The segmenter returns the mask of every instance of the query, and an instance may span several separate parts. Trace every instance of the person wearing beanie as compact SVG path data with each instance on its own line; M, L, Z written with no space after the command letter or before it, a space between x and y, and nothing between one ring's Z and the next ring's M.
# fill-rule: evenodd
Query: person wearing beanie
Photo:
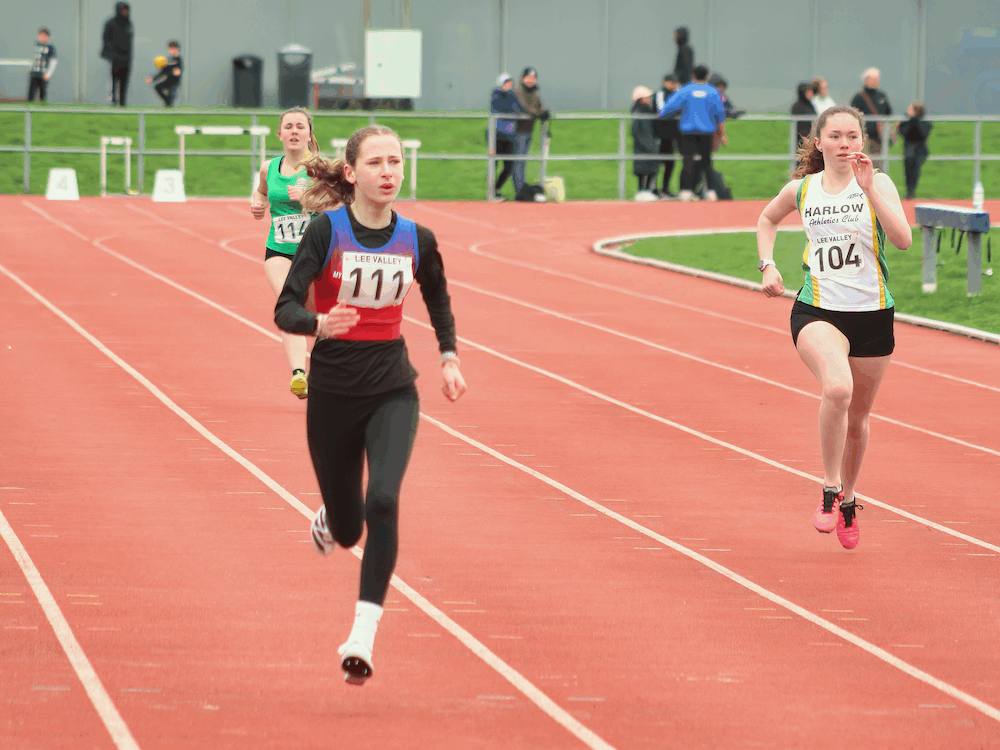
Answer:
M515 134L516 154L521 155L527 155L530 151L533 130L535 121L539 119L546 120L551 116L541 100L537 83L537 72L530 66L523 70L520 81L514 88L515 94L525 114L531 115L531 119L519 119L516 125ZM514 168L513 175L515 195L520 192L525 183L526 161L517 161Z
M657 154L659 150L659 140L653 132L653 120L640 117L631 120L631 128L634 144L633 153L638 157L644 154ZM659 162L654 159L642 159L636 158L633 163L633 172L638 179L638 191L652 193L656 185L656 178L659 168ZM656 111L653 102L653 91L641 85L634 88L632 95L633 103L631 114L640 116L655 115Z
M491 113L496 115L505 114L523 114L524 110L513 90L513 81L507 73L502 73L497 77L496 86L492 93L490 108ZM509 155L516 153L515 130L519 120L514 119L498 118L496 122L496 155ZM513 160L503 160L503 170L498 176L494 185L496 200L501 201L505 199L499 193L507 180L513 173L517 162Z

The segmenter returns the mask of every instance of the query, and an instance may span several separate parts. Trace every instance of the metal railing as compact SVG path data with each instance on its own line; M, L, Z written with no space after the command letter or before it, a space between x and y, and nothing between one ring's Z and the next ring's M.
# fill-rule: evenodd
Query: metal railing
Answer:
M137 183L141 192L144 184L145 157L150 156L180 156L180 149L155 149L146 147L147 119L168 115L173 117L190 115L192 120L202 117L238 117L251 120L251 125L256 126L259 118L275 118L276 112L266 110L163 109L125 110L114 108L41 108L23 106L2 108L0 112L22 112L24 117L24 145L0 146L0 152L23 152L23 193L30 192L31 154L36 153L86 154L100 155L101 149L80 147L45 147L32 145L32 114L95 114L138 117L138 138L133 153L137 161ZM379 117L390 119L476 119L486 123L488 141L482 154L421 153L418 158L430 160L467 160L487 162L486 197L493 199L497 161L542 161L542 154L496 154L496 119L526 119L517 116L476 113L453 113L326 111L313 111L313 118L368 118L373 125ZM626 198L627 164L636 158L629 148L630 122L635 119L656 119L651 115L633 115L629 113L555 113L553 120L616 120L618 124L618 149L616 153L596 154L547 154L547 162L572 161L612 161L618 164L618 200ZM1000 161L1000 154L983 154L982 149L982 126L984 122L1000 122L1000 116L975 115L927 116L927 122L973 122L972 154L930 155L929 161L972 161L974 168L973 185L980 180L982 162ZM789 136L787 150L780 153L768 154L714 153L712 161L771 161L795 163L798 140L796 123L806 119L799 115L745 115L739 120L754 122L789 122ZM258 152L253 148L244 150L190 150L191 156L249 156L251 175L259 169ZM890 163L902 161L902 156L889 154L889 139L883 139L881 154L875 158L882 161L888 173ZM641 154L643 161L679 161L681 155ZM896 117L868 117L867 122L886 122L890 127L901 119ZM541 122L541 139L546 138L546 123Z

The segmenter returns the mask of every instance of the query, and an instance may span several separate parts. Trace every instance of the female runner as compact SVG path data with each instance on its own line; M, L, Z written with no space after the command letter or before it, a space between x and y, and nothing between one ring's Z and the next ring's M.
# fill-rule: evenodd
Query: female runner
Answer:
M346 205L315 217L303 237L275 309L275 322L283 331L316 335L309 375L310 396L307 411L307 438L323 501L310 529L316 550L327 555L337 546L352 547L368 525L354 625L340 652L346 680L361 685L373 672L372 655L375 633L396 560L399 490L414 440L418 417L418 397L405 343L400 333L403 301L414 279L418 283L439 343L445 396L455 402L466 390L455 351L455 328L441 259L433 232L396 214L391 208L403 180L403 151L400 139L389 127L369 126L356 131L347 143L344 160L313 159L305 168L314 183L301 198L304 209L337 201ZM317 314L303 306L312 284ZM368 489L362 492L362 471L367 455Z
M791 311L791 333L800 357L820 382L822 391L819 419L821 451L824 467L823 498L814 514L814 527L825 534L835 530L842 545L851 550L860 542L855 489L869 436L869 414L894 347L894 301L886 285L889 274L885 253L886 239L899 249L908 249L913 238L896 189L889 176L874 171L871 159L862 152L865 131L862 113L852 107L836 106L821 113L799 153L798 167L791 180L764 210L758 222L757 238L764 293L770 298L784 293L782 278L772 258L778 222L798 208L809 241L802 260L806 278Z
M265 253L265 274L276 298L282 289L298 245L310 219L308 214L304 213L300 200L307 183L302 166L319 152L313 129L311 116L304 109L296 107L283 112L279 121L278 136L284 146L284 156L264 162L260 170L258 188L252 194L251 213L258 221L264 217L265 203L269 203L271 220ZM290 391L300 399L307 399L308 389L306 373L307 345L306 337L281 331L281 336L286 358L292 370Z

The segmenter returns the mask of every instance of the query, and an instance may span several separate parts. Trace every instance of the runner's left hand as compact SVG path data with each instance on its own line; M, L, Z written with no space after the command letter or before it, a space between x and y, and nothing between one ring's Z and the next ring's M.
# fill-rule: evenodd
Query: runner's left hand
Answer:
M458 364L453 361L446 361L442 366L442 372L444 380L443 392L448 399L453 402L458 400L467 390L467 386L460 372Z

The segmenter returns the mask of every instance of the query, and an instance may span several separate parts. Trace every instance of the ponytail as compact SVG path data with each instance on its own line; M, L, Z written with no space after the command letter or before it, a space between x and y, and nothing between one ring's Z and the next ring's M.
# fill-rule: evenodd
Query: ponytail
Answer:
M320 156L316 156L305 164L305 172L312 180L312 185L305 190L300 199L303 209L312 213L318 213L332 209L339 205L354 202L354 185L346 180L344 173L345 160L341 159L330 160Z
M831 116L838 114L849 114L856 118L860 126L863 145L866 135L866 131L863 114L856 108L845 105L839 105L824 110L815 121L809 135L801 139L797 154L797 166L791 175L792 179L800 179L810 174L814 174L824 170L825 166L822 153L815 143Z

